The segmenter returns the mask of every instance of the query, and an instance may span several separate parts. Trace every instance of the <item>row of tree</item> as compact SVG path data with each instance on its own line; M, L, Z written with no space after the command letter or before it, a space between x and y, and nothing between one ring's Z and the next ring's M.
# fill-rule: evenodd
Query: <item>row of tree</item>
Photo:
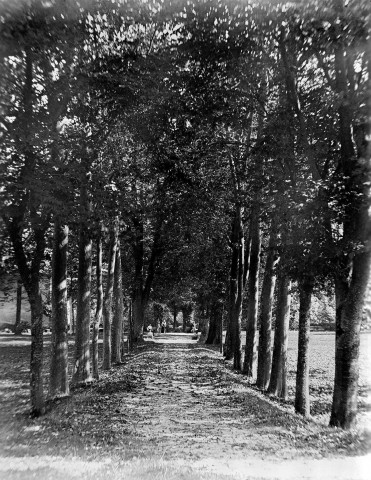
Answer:
M103 368L120 359L124 297L131 299L129 344L141 340L145 312L151 298L177 309L197 303L202 329L209 344L220 340L223 311L228 313L224 355L262 389L278 396L286 396L286 353L291 284L296 284L300 296L299 341L296 410L309 415L308 351L311 297L318 291L336 291L336 370L331 425L350 427L356 416L359 338L362 307L370 266L369 194L371 89L370 61L371 19L368 2L335 0L325 7L318 0L253 4L245 1L203 0L183 2L129 1L33 1L10 4L1 1L1 177L1 210L5 242L11 242L17 267L30 302L32 322L31 377L31 402L34 415L43 412L42 369L42 326L41 271L51 265L53 284L53 349L51 393L66 392L66 297L67 273L77 280L77 306L74 383L91 381L89 342L93 289L94 293L93 376L97 376L97 337L102 317L104 328ZM246 348L243 356L241 345L242 306L246 306ZM272 315L276 279L275 336L272 350ZM103 265L107 267L103 297ZM92 285L92 266L97 272Z

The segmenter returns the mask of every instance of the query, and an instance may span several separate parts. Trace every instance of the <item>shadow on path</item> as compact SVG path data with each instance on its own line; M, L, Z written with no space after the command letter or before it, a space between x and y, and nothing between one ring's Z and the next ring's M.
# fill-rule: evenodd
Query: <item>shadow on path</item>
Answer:
M1 444L3 456L0 460L0 478L25 480L34 476L41 480L48 479L93 478L97 480L111 478L217 479L232 478L292 478L363 479L362 458L348 457L364 453L364 440L359 432L342 432L302 419L287 408L282 407L248 386L243 377L226 368L223 358L216 350L200 345L188 334L161 334L145 341L134 354L127 355L123 364L116 366L109 372L102 372L100 380L86 388L76 389L72 397L63 401L55 402L52 410L40 419L32 420L17 411L2 427ZM16 381L24 380L24 374L19 371L9 395L19 396ZM318 476L321 469L327 472L326 477ZM16 355L19 365L26 360Z

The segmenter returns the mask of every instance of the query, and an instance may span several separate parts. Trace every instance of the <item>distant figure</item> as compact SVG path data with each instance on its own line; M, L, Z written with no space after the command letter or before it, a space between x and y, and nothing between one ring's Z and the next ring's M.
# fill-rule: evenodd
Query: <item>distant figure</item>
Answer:
M153 337L153 330L152 325L149 325L147 328L148 334L151 339L153 339L154 335Z
M166 322L164 322L166 321L162 322L161 327L161 333L166 333Z

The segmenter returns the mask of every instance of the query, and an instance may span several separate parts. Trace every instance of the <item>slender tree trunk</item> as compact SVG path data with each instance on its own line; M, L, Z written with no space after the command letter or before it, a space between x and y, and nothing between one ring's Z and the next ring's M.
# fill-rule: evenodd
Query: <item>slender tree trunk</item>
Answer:
M238 231L239 245L238 260L237 295L237 301L235 305L235 317L233 333L234 335L234 361L233 368L238 371L242 371L242 348L241 331L242 311L242 307L244 295L245 283L244 281L245 277L245 244L242 221L242 210L240 210L239 215Z
M17 287L16 308L16 318L14 328L14 332L17 336L18 335L22 333L21 321L21 317L22 297L22 282L19 278L17 281Z
M103 369L108 371L111 367L112 353L112 301L114 285L114 278L115 270L118 235L118 223L117 219L111 231L111 236L109 250L108 270L106 288L103 306Z
M49 383L49 393L51 398L65 396L69 396L68 369L68 338L67 336L68 328L67 285L67 257L68 235L68 227L56 219L54 229L54 242L52 266L52 327L51 350L51 361Z
M222 321L223 309L222 302L218 299L212 301L210 309L210 317L208 334L206 339L205 344L210 344L215 345L220 344L220 340L221 330L220 325Z
M133 246L135 270L134 287L132 305L132 336L133 342L137 342L141 340L143 336L144 322L144 276L144 232L142 220L135 217L133 220L136 231L136 238Z
M78 278L77 306L76 325L75 348L75 359L74 372L72 382L75 385L92 381L90 369L90 351L89 347L90 339L90 320L91 298L91 281L92 259L92 242L87 224L87 220L86 216L90 212L90 207L87 190L87 178L84 178L81 187L81 197L80 201L81 207L81 219L79 239L79 255Z
M204 301L204 307L200 307L200 312L198 326L198 331L200 334L198 338L199 343L205 343L205 341L207 334L209 326L210 314L210 302L208 302L205 298Z
M183 316L183 332L184 332L189 328L191 324L193 311L193 307L191 304L187 304L182 306L181 309Z
M223 347L223 356L224 356L226 360L230 360L233 358L232 347L231 320L231 305L229 300L228 302L228 312L227 319L226 332Z
M286 382L287 370L287 345L289 325L290 307L290 302L291 298L290 291L291 284L290 280L283 270L281 270L278 275L277 296L277 304L276 323L273 354L271 374L270 381L267 392L285 400L287 396L287 386Z
M31 414L36 417L42 415L44 412L44 399L42 374L43 366L43 304L38 282L32 288L32 292L29 297L31 310L31 359L30 366L31 376L30 380L31 394Z
M224 348L224 355L227 361L233 358L235 347L234 331L235 317L235 307L237 302L238 288L238 273L239 251L237 229L237 222L235 217L232 224L231 241L231 248L232 252L231 257L231 265L229 281L229 291L228 314L228 320L226 338Z
M299 284L300 292L299 323L298 348L296 383L295 411L307 417L311 416L310 415L309 378L309 351L310 329L310 313L311 301L314 284L314 278L310 276L306 276Z
M102 237L100 233L97 240L96 251L96 271L97 293L97 300L96 311L93 325L92 340L92 366L93 376L97 381L99 378L99 352L98 348L99 334L99 329L102 322L103 314L103 303L104 299L103 292L102 265Z
M248 286L248 305L247 324L246 335L245 356L243 369L243 373L247 375L251 379L253 379L257 360L257 329L258 307L259 276L261 243L260 220L260 207L256 204L252 215L250 225L251 247Z
M241 326L242 304L244 292L244 279L246 278L245 259L245 246L242 221L242 208L237 206L232 226L232 233L231 238L232 252L230 278L229 303L229 314L228 329L225 350L225 355L226 359L233 359L233 365L235 370L240 371L242 367L241 336Z
M117 244L115 268L114 283L114 305L113 312L112 335L112 362L117 363L121 363L121 347L123 324L123 296L122 279L121 260L120 241L118 240Z
M223 325L224 311L224 307L223 305L220 319L220 353L223 354Z
M135 343L141 340L143 336L144 326L144 317L145 309L143 296L143 292L138 290L136 293L132 303L132 326L133 342Z
M277 245L277 230L273 224L270 238L264 274L260 303L261 307L259 319L260 320L259 341L258 357L257 378L257 387L265 391L268 387L271 373L272 359L272 311L274 291L276 280L275 267L278 261L278 257L276 249Z
M128 319L128 352L129 352L133 349L134 339L133 319L133 303L134 302L130 301Z

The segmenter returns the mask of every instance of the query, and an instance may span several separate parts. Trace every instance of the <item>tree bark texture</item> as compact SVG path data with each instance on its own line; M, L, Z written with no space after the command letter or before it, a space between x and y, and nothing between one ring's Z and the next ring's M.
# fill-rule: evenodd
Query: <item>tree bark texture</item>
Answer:
M103 306L103 369L108 371L111 367L112 357L112 302L114 286L115 269L118 238L118 221L116 220L114 225L111 229L109 249L108 268L106 284Z
M281 270L278 275L277 288L277 301L276 322L273 353L271 374L270 381L267 392L285 400L287 396L287 386L286 382L287 372L287 346L289 325L290 307L291 296L290 292L291 282L289 278L284 271Z
M68 238L69 228L56 218L54 228L54 240L52 264L52 326L51 349L51 360L49 384L49 394L51 398L60 397L69 395L68 369L68 316L67 293L67 256Z
M30 386L31 412L32 416L38 416L44 413L44 398L42 377L43 361L43 306L40 288L40 266L44 255L45 245L45 229L34 229L35 247L30 267L29 266L23 246L22 236L23 232L22 222L20 218L16 217L10 220L6 219L7 228L12 244L18 269L30 303L31 317L31 335Z
M92 379L90 369L90 349L89 351L90 331L91 287L92 255L92 242L87 224L87 216L90 210L87 188L87 178L82 180L80 201L81 213L81 220L79 238L79 252L77 306L76 323L75 350L75 362L72 383L76 385L82 383L90 382Z
M175 332L177 325L177 318L178 310L174 305L173 314L173 328ZM157 331L159 331L158 329Z
M257 359L257 329L258 307L259 277L261 243L260 220L260 207L256 204L250 220L250 227L251 247L249 272L247 292L248 298L247 321L246 336L245 355L243 368L243 372L252 380L255 374L256 363Z
M124 308L123 297L122 272L121 265L121 257L120 242L119 239L117 243L116 256L114 282L114 290L113 288L114 296L113 316L112 329L112 362L117 363L121 363L122 360L121 355L121 349L123 325L123 312Z
M311 416L310 415L309 378L309 352L310 330L310 311L314 282L314 278L307 276L299 283L300 294L299 322L298 349L296 383L295 406L295 411L307 417Z
M231 240L232 250L230 277L229 308L229 338L231 351L226 350L226 359L233 359L233 366L237 371L241 371L242 365L241 338L241 325L242 305L244 289L244 261L245 257L244 240L242 221L242 211L241 207L236 207L235 216L233 220Z
M348 49L343 40L338 42L335 49L335 77L336 91L342 100L338 109L339 121L340 157L339 168L345 179L345 187L350 199L345 209L343 228L343 241L347 248L351 245L358 245L356 249L350 248L345 259L342 251L338 263L338 267L335 274L336 316L335 380L330 425L349 429L355 424L357 406L360 330L362 310L370 270L371 250L370 240L371 234L368 199L369 192L367 186L370 177L371 139L371 46L369 41L367 46L368 70L368 91L367 104L368 116L362 141L356 150L353 136L351 96L354 92L350 92L349 75L347 69ZM343 1L337 0L335 4L341 16L343 13ZM368 33L371 34L371 19L368 20Z
M144 319L144 298L143 294L144 286L144 237L143 222L139 219L135 219L134 223L136 231L135 230L136 235L133 247L134 255L135 274L134 279L134 288L132 306L132 337L134 343L138 341L143 337Z
M31 360L30 364L31 376L30 380L31 390L31 414L34 416L38 416L44 413L44 399L42 374L43 364L43 307L41 293L38 284L33 285L31 295L29 296L31 311Z
M190 328L191 324L193 311L193 307L192 304L184 304L186 305L182 305L181 309L183 318L183 328L182 326L183 332L186 332L187 329Z
M17 283L16 304L16 316L14 328L14 333L17 335L21 334L22 331L21 320L22 296L22 283L20 279L18 279Z
M271 373L272 359L272 312L274 291L276 280L275 268L279 259L276 248L277 246L277 230L273 225L270 237L264 275L261 296L259 321L260 325L259 336L258 359L257 374L257 387L265 391L268 387Z
M97 381L99 378L99 366L98 368L99 360L98 346L99 334L99 329L102 322L103 314L103 303L104 299L103 290L102 267L102 237L100 233L97 240L96 249L96 271L97 293L97 300L96 311L93 325L92 340L92 370L93 376Z
M161 232L162 226L162 220L159 221L155 228L152 245L145 276L144 267L145 262L144 255L144 227L142 218L134 217L133 221L135 228L135 238L133 246L134 262L134 266L135 270L132 308L133 330L133 341L137 342L141 340L143 336L144 320L145 313L149 300L157 262L159 257Z
M20 277L29 299L31 312L31 348L30 371L30 386L31 414L36 417L44 413L44 398L42 377L43 359L43 307L40 289L40 271L41 263L44 257L46 232L48 224L48 217L44 217L38 213L38 205L34 203L31 197L30 186L35 173L37 163L33 145L33 134L32 130L33 122L33 57L31 45L26 41L24 49L25 55L25 78L23 88L22 108L20 110L20 124L23 129L24 140L21 147L24 158L24 165L17 180L20 197L17 205L13 205L10 212L4 209L3 218L6 225L13 248ZM24 248L23 235L26 213L30 218L34 241L34 249L29 263Z
M218 345L221 341L221 329L220 325L223 319L223 306L222 302L218 299L212 301L210 309L210 316L208 334L205 343L206 344Z

